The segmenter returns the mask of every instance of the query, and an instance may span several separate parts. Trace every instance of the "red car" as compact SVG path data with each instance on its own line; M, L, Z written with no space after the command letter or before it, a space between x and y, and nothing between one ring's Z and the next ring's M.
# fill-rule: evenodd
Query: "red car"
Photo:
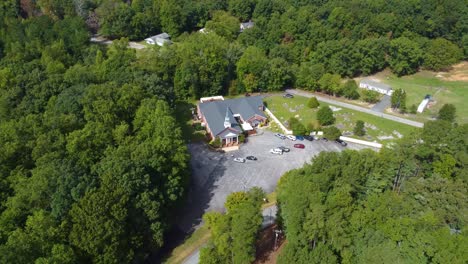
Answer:
M305 145L303 144L294 144L295 149L296 148L299 148L304 149L305 147Z

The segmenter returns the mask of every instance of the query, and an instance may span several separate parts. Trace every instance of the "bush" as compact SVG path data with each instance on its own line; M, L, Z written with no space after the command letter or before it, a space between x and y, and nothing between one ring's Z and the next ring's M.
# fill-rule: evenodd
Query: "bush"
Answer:
M291 129L295 135L304 135L307 133L306 129L302 123L296 118L292 117L291 119L290 117L288 124L289 122L289 129Z
M416 114L417 112L417 106L414 104L413 103L410 107L410 113L412 114Z
M320 125L324 125L324 126L333 124L335 122L335 118L333 115L333 111L327 106L322 106L317 113L317 120L319 121Z
M345 98L352 99L354 100L359 99L360 95L358 91L358 87L355 81L353 80L349 80L344 84L343 89L343 94Z
M380 98L380 94L377 92L369 90L363 90L362 93L362 99L366 102L370 103L374 103L378 102Z
M311 97L308 101L307 106L310 108L317 108L319 105L319 103L316 97Z
M394 108L399 108L402 113L406 112L406 92L402 89L396 89L393 93L391 97L391 106Z
M193 127L195 130L196 131L203 131L206 129L200 124L202 123L195 123L194 122Z
M240 143L244 143L245 142L245 138L246 138L245 134L240 134L238 139Z
M444 104L440 110L439 109L439 114L438 119L447 121L452 122L454 122L456 113L456 109L454 105L450 104Z
M218 137L215 138L215 139L210 142L210 145L215 148L220 148L221 146L221 139Z
M228 94L232 96L234 96L238 94L238 88L237 81L235 80L231 82L228 90Z
M331 126L331 127L324 128L324 137L328 138L330 140L334 140L338 139L341 135L341 131L336 127L335 126Z
M306 129L309 134L314 131L315 127L314 123L310 122L309 124L308 122Z
M355 135L359 136L363 136L365 135L364 122L362 120L358 120L356 123L355 128L354 126L354 131L353 131Z

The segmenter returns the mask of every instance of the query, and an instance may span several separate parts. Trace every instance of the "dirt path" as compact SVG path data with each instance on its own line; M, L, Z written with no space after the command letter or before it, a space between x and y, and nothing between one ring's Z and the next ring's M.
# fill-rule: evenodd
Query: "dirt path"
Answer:
M113 41L102 37L92 37L90 40L90 42L95 43L107 45L111 45ZM131 41L128 43L128 47L130 48L137 49L144 49L145 47L145 46L136 42Z

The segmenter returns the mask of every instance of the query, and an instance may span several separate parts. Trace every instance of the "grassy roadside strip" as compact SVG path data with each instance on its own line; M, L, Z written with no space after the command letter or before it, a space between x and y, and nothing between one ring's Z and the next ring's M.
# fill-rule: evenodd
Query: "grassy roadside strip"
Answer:
M168 264L180 264L188 257L199 248L206 244L211 237L210 230L204 225L203 225L192 233L191 236L186 239L183 244L180 245L173 250L171 254L163 263ZM266 195L268 202L263 204L262 205L262 210L276 204L277 196L276 192L273 192Z
M262 204L262 210L266 208L270 207L276 204L277 202L277 193L275 192L271 192L273 193L269 193L266 195L267 201L266 203Z
M203 225L192 233L190 237L185 240L184 243L174 249L168 259L167 259L162 263L169 264L180 264L188 257L199 248L208 242L211 236L210 230L204 225Z
M390 143L398 139L398 137L395 131L404 136L408 135L414 132L417 128L390 120L384 119L380 117L346 108L336 107L340 109L334 113L336 120L335 125L343 132L352 132L357 120L361 120L365 122L368 127L366 127L366 136L360 137L350 136L352 137L369 141L375 141L383 144ZM279 95L271 95L264 99L269 108L281 122L286 122L290 117L295 117L306 126L311 123L317 128L319 127L317 120L317 114L318 108L312 109L307 107L308 98L297 95L293 98L284 98ZM320 106L333 106L333 105L322 102L320 102ZM387 139L382 139L385 137L390 137Z

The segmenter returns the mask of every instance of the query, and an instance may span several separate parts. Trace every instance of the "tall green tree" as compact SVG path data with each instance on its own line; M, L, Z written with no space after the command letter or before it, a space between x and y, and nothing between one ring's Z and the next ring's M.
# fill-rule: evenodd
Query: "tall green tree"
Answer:
M239 32L239 20L235 17L224 11L215 11L211 20L206 23L206 28L208 31L212 31L218 35L224 37L230 41L235 40Z
M342 134L340 130L336 127L335 126L332 126L324 128L324 137L328 138L326 139L334 140L339 139L339 138Z
M358 136L364 136L365 134L365 129L364 122L361 120L357 120L355 126L353 130L353 133Z
M296 75L296 85L297 85L304 88L308 90L316 91L320 89L320 85L319 81L324 74L325 72L323 65L319 64L312 64L307 62L303 62L299 67L299 71Z
M215 34L193 34L183 43L177 48L178 64L175 71L174 84L175 91L178 98L199 98L199 97L225 93L227 85L230 63L226 58L229 52L229 43L223 38Z
M252 17L252 14L254 10L256 1L250 0L243 1L239 0L229 0L228 3L228 9L231 14L239 18L243 21L247 21L248 19Z
M395 109L399 108L402 112L406 111L406 94L405 90L401 89L395 89L391 97L391 106Z
M217 212L212 212L206 213L203 217L211 232L212 236L207 246L202 249L200 253L200 261L204 263L252 263L255 259L255 246L257 234L262 222L262 215L260 211L262 200L265 194L260 188L254 188L246 192L237 192L228 196L226 206L228 210L224 215Z
M447 40L442 38L436 38L438 39L431 40L424 57L424 66L429 69L437 71L444 70L448 69L451 65L459 61L462 57L462 50L458 46Z
M254 46L251 46L246 49L242 55L237 63L237 75L238 79L242 84L247 92L251 92L268 89L265 84L264 73L267 69L268 61L264 51Z
M342 91L341 78L338 74L334 74L326 73L321 77L319 81L318 81L322 91L323 91L329 94L336 95L341 95Z
M358 87L356 83L356 81L351 79L351 80L346 81L346 82L343 86L342 91L343 89L343 96L349 99L355 99L353 100L359 99L360 95L358 91Z
M440 110L439 111L438 119L447 121L452 122L456 121L455 120L456 114L456 109L454 105L452 104L444 104Z
M333 111L327 106L322 106L317 113L317 119L320 124L324 126L333 124L335 122L335 118L333 114Z
M159 2L159 13L161 24L162 30L168 33L173 37L180 35L186 27L187 20L186 22L187 16L186 9L183 8L183 1L178 0L174 1L170 0L164 0Z
M423 53L417 42L404 37L393 39L390 44L389 61L390 67L394 73L398 75L398 76L411 74L417 71L423 60Z

